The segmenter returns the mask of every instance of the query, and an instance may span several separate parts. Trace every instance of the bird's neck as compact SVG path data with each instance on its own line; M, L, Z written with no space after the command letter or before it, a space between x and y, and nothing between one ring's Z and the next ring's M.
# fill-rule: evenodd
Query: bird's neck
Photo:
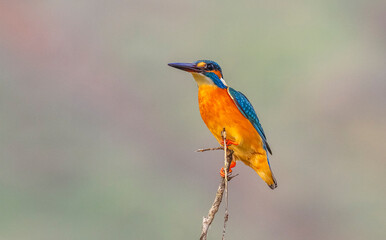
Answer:
M210 85L207 84L199 86L198 91L198 95L200 108L205 105L208 104L217 104L220 102L216 101L219 99L219 96L228 96L227 89L223 89L218 87L214 85Z
M199 87L204 85L215 86L221 88L227 88L227 84L225 82L221 77L221 79L216 76L213 76L217 78L215 79L211 79L213 78L204 75L200 73L192 73L193 76L198 86Z
M210 85L215 86L214 82L208 77L205 76L205 75L198 73L192 73L193 76L198 86L198 87L206 85Z

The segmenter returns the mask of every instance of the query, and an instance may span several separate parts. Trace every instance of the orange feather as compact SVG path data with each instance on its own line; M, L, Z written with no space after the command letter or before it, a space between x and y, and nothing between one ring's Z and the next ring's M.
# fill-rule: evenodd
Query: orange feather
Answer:
M263 143L261 137L251 123L239 110L229 95L226 89L222 89L213 85L203 84L199 86L198 98L200 113L204 122L220 144L222 144L221 132L225 127L227 134L227 139L237 144L228 147L234 151L234 156L236 160L240 160L257 172L262 179L269 185L274 184L273 176L267 160L267 154L263 147Z

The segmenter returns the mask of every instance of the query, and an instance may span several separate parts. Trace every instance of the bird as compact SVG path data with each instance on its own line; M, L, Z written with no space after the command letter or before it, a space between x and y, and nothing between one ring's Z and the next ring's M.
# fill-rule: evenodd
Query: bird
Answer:
M222 70L218 63L210 60L199 60L192 63L169 63L168 65L175 68L191 73L198 86L198 101L200 114L205 124L220 144L223 145L222 130L226 129L226 144L228 148L234 151L233 159L230 165L231 169L236 166L236 161L241 161L246 165L253 169L267 184L272 189L277 188L277 182L272 172L269 160L269 156L272 152L261 124L257 115L251 103L244 94L228 86L223 77ZM223 167L219 173L224 177Z

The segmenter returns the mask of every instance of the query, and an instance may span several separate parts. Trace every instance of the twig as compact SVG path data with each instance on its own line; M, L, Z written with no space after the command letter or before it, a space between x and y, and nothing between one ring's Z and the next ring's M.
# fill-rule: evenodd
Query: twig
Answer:
M225 177L222 179L217 191L215 199L208 213L208 216L203 218L202 229L200 240L206 240L209 227L213 221L216 213L217 213L223 197L224 191L225 189L226 201L224 221L223 235L223 239L225 239L225 235L226 223L228 220L229 215L228 214L228 193L227 186L228 188L228 183L231 179L237 175L228 178L229 169L230 163L233 158L233 150L227 149L226 138L226 132L224 128L221 134L225 146L220 148L224 150L224 169ZM216 148L212 150L217 150ZM208 151L210 150L205 150Z
M222 150L225 148L221 147L217 147L215 148L211 148L199 149L195 151L198 152L202 152L209 151L218 150Z
M211 224L218 210L221 203L225 186L225 182L226 181L222 180L218 188L215 199L209 211L208 216L203 218L202 229L200 240L206 240L207 238L207 234L209 227Z
M228 176L230 165L231 160L232 162L232 154L228 159L228 154L226 140L226 134L225 127L222 132L223 141L224 151L224 166L225 172L224 170L225 176L225 205L224 224L223 229L222 240L225 240L226 226L229 216L228 211Z

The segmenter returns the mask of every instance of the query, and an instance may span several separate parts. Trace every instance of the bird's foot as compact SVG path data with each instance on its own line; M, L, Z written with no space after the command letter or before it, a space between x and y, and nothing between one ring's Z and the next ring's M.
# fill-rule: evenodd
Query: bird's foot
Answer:
M232 173L232 167L233 169L236 165L236 163L237 162L233 161L230 163L229 170L228 174ZM225 175L224 168L221 168L220 173L221 177L223 177L224 179Z
M240 145L239 144L228 139L226 139L226 145L227 147L233 145L238 146L236 145ZM219 143L222 145L220 146L223 146L223 142Z

